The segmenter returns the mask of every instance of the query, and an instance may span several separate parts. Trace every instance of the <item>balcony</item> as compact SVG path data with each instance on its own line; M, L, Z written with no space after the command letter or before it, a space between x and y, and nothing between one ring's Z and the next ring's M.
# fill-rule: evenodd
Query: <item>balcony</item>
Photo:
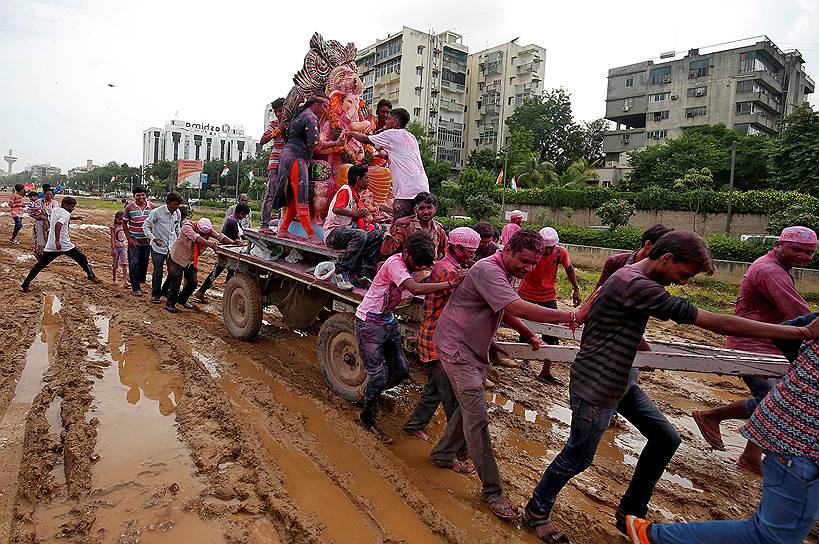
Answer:
M769 93L755 92L752 93L737 93L737 101L744 102L749 101L753 101L754 103L761 104L767 107L777 113L782 113L782 105L781 100L774 98Z
M441 80L441 87L455 92L465 92L465 85L455 83L451 81Z
M604 153L620 153L634 150L645 146L645 129L641 128L629 129L610 131L605 132L603 146Z
M442 100L439 107L448 111L454 112L463 113L464 109L464 104L457 102Z
M805 94L811 94L815 92L815 85L814 81L809 75L805 74L805 83L806 81L805 88L806 86Z
M396 81L400 80L400 73L396 72L389 72L387 73L375 78L375 85L386 85Z
M767 113L758 111L750 113L737 113L734 118L734 123L748 123L756 125L770 134L774 134L778 132L778 121L777 117Z
M522 74L531 72L536 74L540 70L541 64L540 62L531 62L519 65L516 70L518 74Z

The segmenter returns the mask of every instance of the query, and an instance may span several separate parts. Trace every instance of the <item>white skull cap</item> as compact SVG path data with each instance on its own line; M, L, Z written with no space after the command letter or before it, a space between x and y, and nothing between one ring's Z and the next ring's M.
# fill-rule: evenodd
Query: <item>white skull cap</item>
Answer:
M556 246L559 242L559 236L557 232L554 228L550 227L543 227L539 232L540 236L544 239L547 247L552 247Z

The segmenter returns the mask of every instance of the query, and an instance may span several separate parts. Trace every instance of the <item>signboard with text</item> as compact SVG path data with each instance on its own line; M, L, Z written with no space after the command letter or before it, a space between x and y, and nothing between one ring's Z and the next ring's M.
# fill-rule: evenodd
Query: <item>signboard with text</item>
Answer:
M178 164L177 187L184 185L189 188L197 189L201 187L200 180L200 176L203 171L203 160L179 160Z

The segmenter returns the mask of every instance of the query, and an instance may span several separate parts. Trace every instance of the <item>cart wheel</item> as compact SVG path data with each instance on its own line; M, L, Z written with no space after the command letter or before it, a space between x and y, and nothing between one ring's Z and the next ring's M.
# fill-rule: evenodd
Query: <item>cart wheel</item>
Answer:
M358 402L363 396L364 385L367 377L359 356L356 337L354 315L345 313L339 313L334 315L322 324L319 332L317 346L319 359L323 375L329 386L340 396L350 402Z
M262 321L262 298L260 286L254 278L245 274L238 273L233 275L225 287L223 299L223 315L225 326L232 337L242 340L250 340L258 334Z

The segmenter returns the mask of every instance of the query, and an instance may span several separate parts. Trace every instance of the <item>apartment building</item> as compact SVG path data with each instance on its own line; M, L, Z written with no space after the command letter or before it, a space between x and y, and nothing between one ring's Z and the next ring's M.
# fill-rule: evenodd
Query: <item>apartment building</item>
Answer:
M510 136L507 120L525 99L542 94L545 71L545 49L536 45L518 45L516 39L512 41L469 55L467 72L468 86L468 101L466 110L467 124L466 148L467 154L473 150L487 148L497 151L507 146Z
M721 123L747 134L777 135L780 121L806 100L808 95L814 92L815 84L805 71L803 57L798 50L782 51L766 35L706 48L691 49L679 58L676 52L663 53L658 59L609 69L605 117L616 124L616 129L605 133L604 146L606 167L622 164L622 154L681 134L684 129L700 125Z
M454 32L427 33L404 26L401 31L360 50L357 57L358 71L364 85L362 97L366 103L374 109L379 99L389 99L394 107L405 108L410 114L412 119L422 124L434 146L437 160L449 162L453 169L462 169L466 159L464 151L464 111L466 104L467 48L462 42L462 36Z

